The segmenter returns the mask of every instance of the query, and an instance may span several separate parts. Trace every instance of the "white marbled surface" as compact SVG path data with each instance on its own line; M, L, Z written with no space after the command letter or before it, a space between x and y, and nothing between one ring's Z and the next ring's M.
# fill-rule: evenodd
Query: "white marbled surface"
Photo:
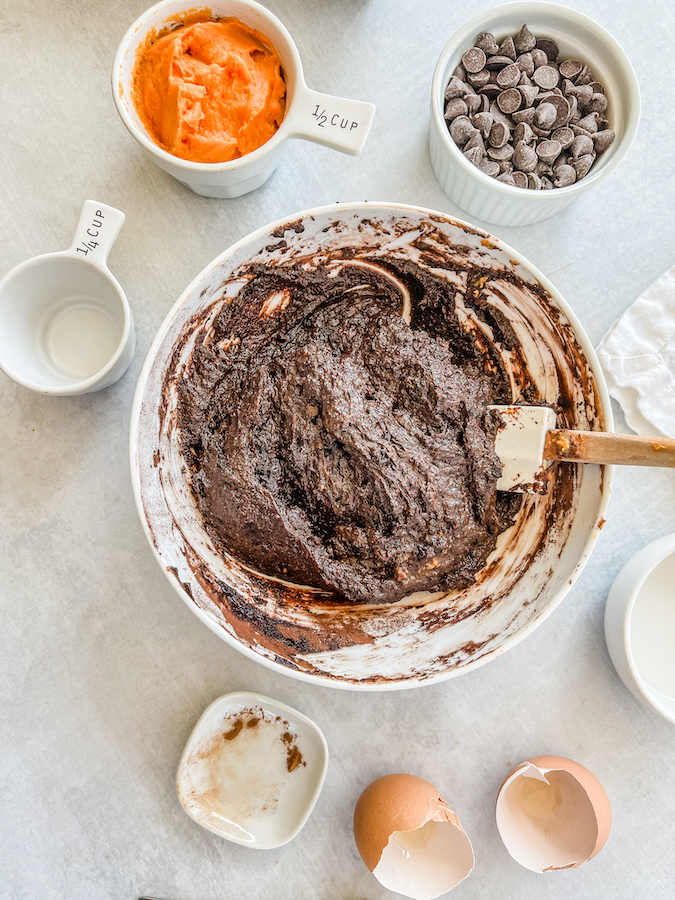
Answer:
M135 513L126 461L130 401L144 352L168 308L196 273L233 241L268 221L327 201L364 199L400 201L458 213L434 180L427 153L428 102L433 66L445 42L463 21L490 6L483 0L268 0L268 6L284 20L299 46L311 88L374 101L379 109L363 155L354 159L308 143L291 143L276 174L261 190L232 202L195 197L145 159L118 119L111 97L110 72L117 43L148 1L6 0L0 6L0 273L30 256L69 246L83 200L98 199L126 211L127 222L111 255L111 267L127 291L136 318L139 348L131 369L117 385L99 394L69 399L41 397L0 376L1 663L0 896L13 900L131 900L143 893L169 900L318 900L383 900L390 896L365 869L352 842L353 803L370 779L391 771L415 772L431 780L453 806L474 843L477 867L454 897L532 900L665 900L675 895L673 726L639 706L617 678L605 649L602 625L604 599L617 571L639 547L675 530L675 484L671 471L618 470L606 526L587 568L560 607L535 633L502 658L457 680L409 692L362 694L318 688L275 674L230 649L191 615L155 563ZM675 87L671 48L675 7L660 0L581 0L568 4L592 16L612 32L632 58L643 90L643 119L634 147L618 171L560 215L530 228L495 229L553 280L597 343L609 325L675 258L673 214L675 133L669 111ZM332 757L324 790L307 825L296 839L278 851L253 852L203 831L183 813L174 794L174 773L184 742L203 708L222 692L251 689L290 703L317 721L328 739ZM499 838L492 813L496 790L512 764L540 752L570 756L585 764L603 781L614 806L614 827L605 850L583 869L538 877L511 861Z

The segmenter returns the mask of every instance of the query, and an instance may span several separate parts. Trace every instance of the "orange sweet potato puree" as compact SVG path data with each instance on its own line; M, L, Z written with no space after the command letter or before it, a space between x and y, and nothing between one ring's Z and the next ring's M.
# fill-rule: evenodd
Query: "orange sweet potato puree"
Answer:
M263 35L232 17L216 21L201 21L181 27L140 48L135 64L133 97L138 115L154 141L166 151L182 159L208 163L230 161L255 150L271 138L284 118L286 89L278 54Z

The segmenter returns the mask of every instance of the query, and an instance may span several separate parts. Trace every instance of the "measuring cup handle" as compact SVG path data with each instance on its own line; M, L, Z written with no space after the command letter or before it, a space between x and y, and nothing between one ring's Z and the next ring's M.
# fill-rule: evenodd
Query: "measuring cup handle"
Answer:
M331 96L311 90L304 85L297 85L290 115L291 136L313 141L348 154L358 155L364 147L372 122L376 107L370 103Z
M75 258L86 260L99 268L105 268L110 251L121 229L126 217L124 213L117 209L97 201L86 200L83 207L73 242L67 253Z

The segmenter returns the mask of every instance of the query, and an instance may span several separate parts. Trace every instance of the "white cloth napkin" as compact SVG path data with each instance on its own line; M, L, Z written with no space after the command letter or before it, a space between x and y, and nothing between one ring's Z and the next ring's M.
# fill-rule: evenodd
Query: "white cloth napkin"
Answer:
M628 425L637 433L647 435L659 433L675 439L675 265L644 291L622 316L615 322L596 348L605 374L610 394L621 404Z

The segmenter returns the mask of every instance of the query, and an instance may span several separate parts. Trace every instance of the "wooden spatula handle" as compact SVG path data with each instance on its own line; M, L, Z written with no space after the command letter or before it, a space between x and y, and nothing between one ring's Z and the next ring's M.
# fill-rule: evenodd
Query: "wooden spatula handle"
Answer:
M675 439L596 432L585 432L566 430L550 430L545 437L544 459L575 461L604 464L668 467L675 467Z

